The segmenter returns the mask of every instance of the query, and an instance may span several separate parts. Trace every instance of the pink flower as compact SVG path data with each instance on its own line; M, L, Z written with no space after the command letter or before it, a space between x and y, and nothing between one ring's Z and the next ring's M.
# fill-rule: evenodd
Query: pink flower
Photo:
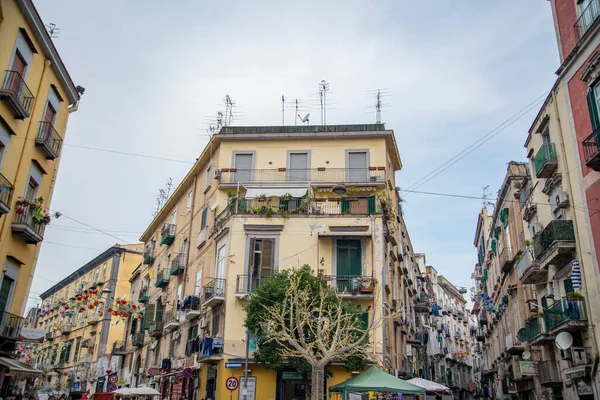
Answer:
M24 213L24 211L22 207L20 206L19 206L16 211L18 215L20 215Z

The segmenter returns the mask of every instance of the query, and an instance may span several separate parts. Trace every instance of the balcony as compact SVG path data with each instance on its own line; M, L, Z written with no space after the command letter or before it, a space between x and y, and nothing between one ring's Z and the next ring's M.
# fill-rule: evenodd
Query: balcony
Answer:
M341 298L350 299L373 299L375 282L373 277L369 276L350 276L339 275L335 276L323 276L323 279L333 288L337 291Z
M240 199L230 204L230 209L227 215L236 214L251 214L268 217L275 216L304 215L369 215L381 213L380 207L375 196L364 197L324 198L301 199L273 196L266 198Z
M538 377L541 385L545 387L562 387L563 385L562 379L559 373L558 364L556 361L544 361L537 364Z
M428 296L424 294L419 294L421 295L417 296L417 300L413 307L414 311L418 313L429 313L431 310L431 302L429 296Z
M176 228L175 224L164 224L161 231L161 243L165 245L171 245L173 242L175 238Z
M96 324L102 319L99 313L95 313L93 314L88 316L87 323L88 321L88 325L94 325Z
M35 206L29 206L25 205L23 206L19 206L22 213L15 212L14 220L12 224L12 230L13 234L19 235L29 244L36 244L42 242L46 224L42 221L38 222L34 217Z
M16 119L20 119L22 120L30 116L33 108L35 98L25 83L20 73L16 71L6 71L6 75L1 89L0 90L0 99L4 100L13 111Z
M570 300L567 298L562 298L544 310L544 320L546 328L550 334L557 334L564 331L572 331L581 329L587 327L587 313L584 299Z
M502 272L505 273L510 273L511 270L514 265L515 254L516 255L511 247L504 247L502 251L500 252L499 256L499 260Z
M60 151L62 146L63 140L50 122L41 121L39 130L35 142L36 146L41 150L48 160L53 160L59 157Z
M14 189L14 186L0 173L0 215L6 214L10 211Z
M600 14L600 8L597 0L592 0L589 4L582 12L576 22L574 26L575 32L578 40L580 40L591 27L598 18Z
M522 343L516 339L514 334L510 333L505 338L505 343L504 350L508 353L512 355L518 355L523 353L525 349Z
M164 313L163 322L164 320L164 329L167 331L171 331L179 327L180 326L179 317L179 311L177 310L171 310Z
M588 137L582 142L582 146L586 165L596 171L600 171L600 128L598 128Z
M185 313L185 320L192 320L199 317L201 315L200 306L200 298L196 296L187 296L184 300L182 309Z
M203 294L202 307L212 307L216 306L220 304L224 301L224 296L226 280L219 278L215 278L203 287Z
M143 330L142 331L135 333L132 338L132 344L137 347L143 347L144 344L145 334Z
M138 302L141 303L145 303L147 302L149 298L148 293L148 288L145 287L140 290L139 298L138 296Z
M152 249L146 248L143 253L143 263L146 264L151 264L154 260L155 258L155 254L154 249Z
M162 320L158 321L155 320L150 324L149 329L149 335L152 337L156 338L160 338L163 334L163 330L164 324Z
M12 341L17 340L23 323L23 318L17 315L12 314L7 312L1 312L0 325L0 338Z
M547 178L551 176L554 172L558 165L556 152L554 143L544 143L533 158L534 170L537 178Z
M261 281L269 277L254 276L250 277L249 275L238 275L236 281L236 289L235 294L236 298L241 299L248 299L251 293L253 293L259 285Z
M365 186L378 185L384 186L386 182L386 174L385 167L373 167L369 168L325 168L303 169L288 169L284 168L272 169L263 169L241 170L234 168L229 169L225 168L221 170L221 187L232 187L237 186L238 182L245 183L280 183L309 182L316 186L329 186L333 184L342 184L346 183Z
M47 333L46 331L45 337L45 341L52 341L54 338L54 332L52 331L48 331Z
M535 345L535 346L554 341L554 336L548 335L543 325L544 321L541 317L534 317L525 322L525 333L526 341L531 345Z
M534 260L532 256L531 251L525 250L518 255L517 267L517 271L519 278L523 284L537 284L546 282L548 273L547 269L543 269L539 266L538 262Z
M175 276L182 275L185 271L185 267L182 258L181 253L173 258L171 262L170 275Z
M475 336L477 341L480 342L485 342L485 334L484 329L480 328L479 327L476 331Z
M542 268L549 264L553 264L558 271L564 265L573 259L572 253L576 246L573 222L569 220L552 220L533 241L535 258L539 263Z
M400 371L399 370L399 375L405 379L409 379L413 377L414 373L414 365L412 361L407 359L403 359L405 360L402 360L402 365Z
M159 288L163 288L167 286L169 283L169 276L164 269L159 270L157 273L155 287Z
M62 336L63 335L67 335L71 333L72 329L72 325L70 324L63 324L61 327Z
M126 343L123 341L115 341L113 344L111 354L114 355L125 355L127 354Z

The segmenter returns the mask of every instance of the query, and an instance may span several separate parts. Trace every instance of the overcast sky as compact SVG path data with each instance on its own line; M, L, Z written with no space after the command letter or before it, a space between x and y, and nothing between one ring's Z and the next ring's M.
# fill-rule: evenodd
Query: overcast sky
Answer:
M472 1L294 1L114 1L36 0L36 5L45 23L55 23L61 29L55 43L76 84L86 87L79 111L71 115L51 209L134 243L151 220L158 192L170 177L177 185L207 142L207 120L215 115L226 92L235 100L240 116L233 125L281 125L281 94L290 99L309 100L323 78L330 82L332 105L326 116L329 124L372 123L376 115L364 113L374 99L365 95L370 89L391 88L394 92L384 100L392 106L383 110L383 121L394 130L404 166L396 181L404 190L498 126L550 89L559 63L549 2L538 0ZM415 251L426 253L427 262L457 285L470 286L470 274L476 261L473 239L480 201L414 193L405 195L405 217ZM417 190L479 196L486 184L495 198L510 159L524 160L527 130L538 107ZM119 240L63 218L53 221L47 229L28 303L34 305L39 294ZM110 153L76 147L82 146L162 157L184 162L175 162ZM319 110L313 110L311 123L319 121ZM286 121L293 125L293 112L288 112Z

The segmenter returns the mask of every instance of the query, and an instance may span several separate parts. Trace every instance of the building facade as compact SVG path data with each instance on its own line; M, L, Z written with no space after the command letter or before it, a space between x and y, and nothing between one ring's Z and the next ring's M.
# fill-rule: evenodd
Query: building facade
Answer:
M60 281L41 295L42 305L37 327L47 331L45 341L37 353L36 366L44 371L45 384L51 389L60 392L78 391L105 392L108 387L106 370L119 371L121 359L127 350L122 340L126 327L126 319L108 310L118 301L129 299L130 289L130 279L134 271L142 262L143 244L129 244L113 246Z
M131 277L130 297L146 304L146 318L142 325L130 321L123 340L132 348L124 358L120 375L131 385L148 384L161 391L163 398L226 399L229 395L224 382L230 376L243 377L246 347L249 351L249 396L255 400L305 398L310 392L310 379L290 368L269 369L253 361L253 336L246 340L243 305L263 279L275 271L309 265L346 299L362 307L370 319L391 316L370 337L374 360L389 372L398 376L423 376L428 373L412 348L423 346L423 331L418 331L419 307L431 310L431 300L420 293L419 282L423 277L403 219L394 176L401 164L393 132L380 124L300 127L224 127L209 143L192 169L140 238L145 244L143 264ZM326 379L327 388L352 376L340 364L331 366L332 377Z
M9 351L13 349L20 328L39 251L48 219L47 214L54 186L69 114L76 110L80 96L47 32L45 27L31 0L1 0L0 5L0 65L3 72L0 94L0 259L3 265L3 272L0 278L0 350Z

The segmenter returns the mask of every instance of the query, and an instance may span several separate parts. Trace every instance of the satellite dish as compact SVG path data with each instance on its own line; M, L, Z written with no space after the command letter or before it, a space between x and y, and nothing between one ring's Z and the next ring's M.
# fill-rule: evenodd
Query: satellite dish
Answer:
M560 349L561 350L565 350L569 349L572 345L573 343L573 339L572 335L568 332L561 332L556 336L555 343L556 347Z
M522 329L519 329L516 335L517 340L520 342L525 342L527 341L526 330L525 328L520 328Z
M300 114L298 114L298 117L300 117L301 121L305 123L310 120L309 119L310 113L307 114L303 117L300 116Z
M531 353L529 351L525 350L522 355L522 358L525 360L529 360L531 357Z

